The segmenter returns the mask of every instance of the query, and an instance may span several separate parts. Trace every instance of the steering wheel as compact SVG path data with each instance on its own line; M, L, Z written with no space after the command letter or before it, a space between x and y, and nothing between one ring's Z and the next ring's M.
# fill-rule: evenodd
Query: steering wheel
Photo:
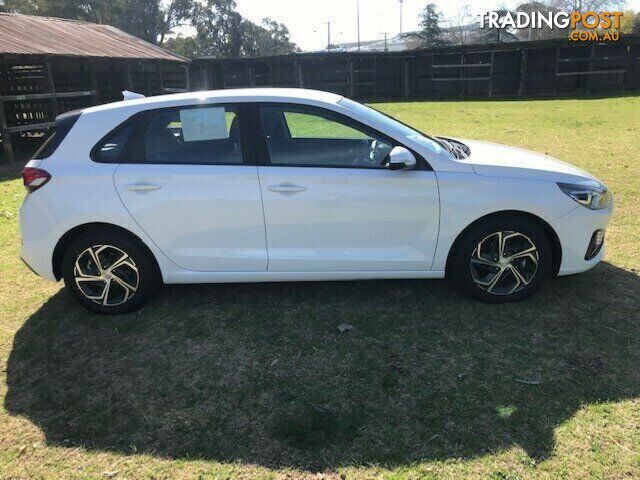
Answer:
M375 167L384 166L380 164L378 159L379 155L383 150L382 148L384 144L376 139L366 139L361 142L357 148L358 155L355 161L354 159L353 165Z
M349 150L347 155L353 159L352 164L356 166L360 165L368 159L370 151L369 139L365 139L360 141L357 146L353 147Z

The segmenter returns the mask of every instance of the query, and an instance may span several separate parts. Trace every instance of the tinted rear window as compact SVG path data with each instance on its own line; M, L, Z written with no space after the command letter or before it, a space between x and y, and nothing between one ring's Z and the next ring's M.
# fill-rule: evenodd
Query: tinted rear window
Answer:
M44 159L50 157L57 149L69 132L78 119L81 113L79 111L58 116L52 128L52 133L43 144L36 152L33 156L33 159Z

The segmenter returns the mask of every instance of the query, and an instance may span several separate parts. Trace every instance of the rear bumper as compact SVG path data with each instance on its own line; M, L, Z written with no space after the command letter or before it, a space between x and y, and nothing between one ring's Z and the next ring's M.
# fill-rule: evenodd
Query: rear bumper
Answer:
M613 211L612 207L602 210L590 210L579 205L577 208L557 219L551 223L559 238L562 249L562 259L558 275L568 275L580 273L589 270L599 263L604 257L606 246L606 240L600 251L593 259L585 260L585 255L594 232L599 229L605 229L608 225Z
M53 271L53 252L58 240L61 236L61 232L54 218L47 207L42 196L36 192L26 197L20 209L20 230L22 238L22 245L20 253L20 257L34 273L50 281L56 281Z

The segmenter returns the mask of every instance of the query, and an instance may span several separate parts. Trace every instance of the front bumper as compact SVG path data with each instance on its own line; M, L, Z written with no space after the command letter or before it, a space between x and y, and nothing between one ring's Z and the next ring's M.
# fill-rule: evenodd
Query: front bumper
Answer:
M580 273L589 270L599 263L604 257L606 246L606 241L596 256L589 260L584 260L594 232L599 229L606 229L612 216L613 207L601 210L592 210L579 206L573 210L550 223L559 237L562 250L562 259L558 275L568 275Z

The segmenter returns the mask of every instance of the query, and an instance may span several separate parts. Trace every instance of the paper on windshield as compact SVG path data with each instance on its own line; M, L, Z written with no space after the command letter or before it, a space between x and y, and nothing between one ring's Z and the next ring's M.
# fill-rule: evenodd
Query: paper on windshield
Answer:
M183 138L185 142L193 142L228 138L226 117L225 116L225 107L209 107L205 108L196 108L180 110L180 116L182 127Z

